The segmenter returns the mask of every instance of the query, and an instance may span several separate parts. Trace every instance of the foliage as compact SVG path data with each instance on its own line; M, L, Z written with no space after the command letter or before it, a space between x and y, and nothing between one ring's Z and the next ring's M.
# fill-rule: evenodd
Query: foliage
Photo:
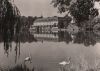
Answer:
M3 37L4 43L7 42L13 41L12 40L15 30L16 28L16 33L19 33L20 25L20 20L19 16L20 18L20 13L18 9L13 3L13 1L9 0L0 0L0 33L1 33Z
M21 22L21 30L22 34L24 32L29 32L30 26L33 25L34 21L38 18L37 17L27 16L29 17L22 16L20 17L21 21L20 24Z
M98 1L96 2L100 1L100 0L56 0L52 0L52 2L54 6L54 7L58 7L59 12L62 13L66 12L66 10L69 14L70 12L70 15L74 18L77 23L83 22L83 21L91 19L89 18L92 17L96 17L99 13L98 14L98 9L94 8L94 5L95 1ZM78 25L80 25L79 23Z
M67 15L66 14L64 18L67 20L63 21L64 23L65 21L64 25L66 29L67 28L69 24L72 20L73 19L69 16ZM68 23L68 24L67 25L67 23Z
M8 47L12 47L11 44L11 43L13 39L13 38L15 34L17 38L18 37L20 29L20 13L18 9L15 5L13 0L0 0L0 36L2 39L3 42L4 40L4 48L5 52L7 55L8 57L9 52L8 54L8 50L11 49Z

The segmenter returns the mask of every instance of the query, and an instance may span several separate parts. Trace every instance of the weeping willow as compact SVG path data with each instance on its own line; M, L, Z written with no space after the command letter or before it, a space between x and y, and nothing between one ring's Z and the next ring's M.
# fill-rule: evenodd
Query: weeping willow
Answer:
M9 46L7 44L9 43L7 42L12 42L14 35L18 35L19 34L20 26L20 13L18 9L14 3L14 1L12 0L0 0L0 34L1 34L3 38L4 44L4 45Z

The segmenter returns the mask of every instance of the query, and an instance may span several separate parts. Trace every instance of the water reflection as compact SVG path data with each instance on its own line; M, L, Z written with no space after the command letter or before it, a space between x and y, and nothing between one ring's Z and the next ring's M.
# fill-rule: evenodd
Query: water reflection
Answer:
M21 33L19 37L19 38L14 37L14 41L12 46L4 47L0 44L2 46L0 52L1 52L0 57L0 62L3 62L3 64L0 64L0 67L4 67L1 65L5 64L4 66L8 67L7 70L1 68L2 71L36 71L92 71L97 70L97 65L99 69L100 57L99 49L97 52L98 47L94 46L98 44L95 43L98 43L99 45L100 37L96 32L92 32L81 31L77 33L73 33L75 34L65 31L58 31L56 32L52 32L46 33L48 32L42 33ZM72 64L68 66L63 67L57 64L66 58L67 57L69 57L70 55L72 59L71 62ZM25 65L24 63L24 60L28 55L29 57L29 53L31 54L33 63L30 64L28 61ZM92 47L90 48L82 48L84 47ZM4 52L5 54L1 53ZM8 46L10 44L9 42ZM19 40L21 41L16 41ZM6 53L6 57L5 55ZM95 47L97 48L94 48ZM9 66L6 66L7 65Z
M55 33L54 32L52 33L53 32L49 33L35 33L33 34L34 38L38 41L43 41L41 42L46 41L50 41L55 42L53 41L59 42L63 42L63 41L67 43L67 44L71 42L71 43L78 44L82 44L86 46L90 46L90 45L94 46L98 41L96 40L100 40L99 38L100 36L95 34L92 30L92 32L90 31L81 31L77 33L73 34L69 32L65 31L59 31Z
M96 38L95 40L96 34L95 36L94 32L79 32L78 34L77 32L75 39L74 38L74 43L83 44L86 46L90 46L90 45L94 46L96 43Z
M20 44L16 44L15 49L15 63L16 63L18 58L20 58Z
M17 54L19 58L20 54L20 43L30 42L29 43L35 42L39 42L43 43L44 41L59 42L65 42L67 44L71 43L76 44L82 44L87 47L91 45L93 46L98 42L100 41L100 35L97 34L99 33L95 34L97 33L92 31L85 32L87 31L81 31L77 33L73 34L69 32L65 31L59 31L55 32L51 32L47 33L49 32L37 33L29 33L31 32L26 33L22 33L17 37L15 36L13 41L16 42L15 50L16 54L16 58L17 60ZM12 44L11 46L12 42L6 42L5 44L4 42L4 47L5 53L8 57L9 53L10 52L12 51ZM16 62L16 60L14 61Z

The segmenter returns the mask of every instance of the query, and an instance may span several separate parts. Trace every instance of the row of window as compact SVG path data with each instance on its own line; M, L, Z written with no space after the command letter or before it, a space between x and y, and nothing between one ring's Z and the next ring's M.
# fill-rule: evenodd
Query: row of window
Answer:
M35 25L31 26L31 28L38 27L58 27L58 24L54 23L56 24L50 25L41 25L33 26Z
M41 23L37 22L39 23L34 23L34 26L46 25L51 25L58 24L58 22L56 21L54 22L39 22Z

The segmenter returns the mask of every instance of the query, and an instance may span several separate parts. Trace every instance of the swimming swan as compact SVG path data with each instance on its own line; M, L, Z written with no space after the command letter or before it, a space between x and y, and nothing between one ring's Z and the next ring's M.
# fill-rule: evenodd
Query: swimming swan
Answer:
M59 62L59 65L64 65L62 66L69 65L71 63L70 58L69 56L68 60L65 60L61 62Z

